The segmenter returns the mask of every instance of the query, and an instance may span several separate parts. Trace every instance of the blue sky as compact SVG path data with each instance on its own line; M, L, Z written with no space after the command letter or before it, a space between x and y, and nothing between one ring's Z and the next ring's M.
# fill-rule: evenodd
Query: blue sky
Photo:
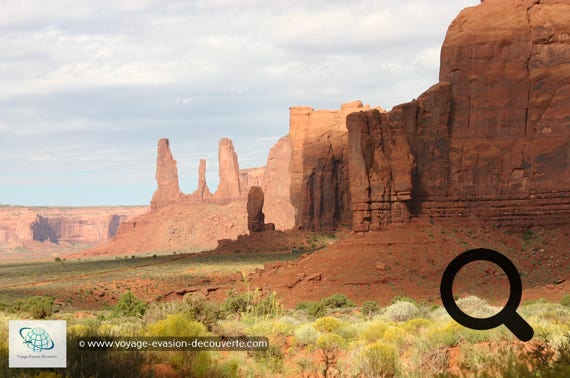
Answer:
M341 103L358 100L388 109L400 103L410 101L438 80L439 53L448 25L463 7L479 4L477 0L343 1L265 1L257 0L159 1L143 0L103 1L54 0L46 1L7 0L0 9L0 204L37 205L127 205L148 204L156 185L154 180L157 139L167 136L178 165L181 188L185 193L195 191L199 158L207 158L207 182L213 190L217 184L217 144L223 136L233 139L241 168L264 166L269 147L288 132L289 106L307 105L323 109L337 109Z

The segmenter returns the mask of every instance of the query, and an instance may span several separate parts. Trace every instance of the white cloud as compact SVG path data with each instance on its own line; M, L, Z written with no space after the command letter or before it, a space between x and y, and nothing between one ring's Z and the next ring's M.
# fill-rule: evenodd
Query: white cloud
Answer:
M15 174L49 178L51 173L84 172L84 180L117 180L117 188L128 184L128 176L153 184L156 138L169 137L176 148L180 177L185 186L193 189L199 157L208 157L208 179L216 182L217 141L224 136L234 139L242 167L263 165L268 151L278 135L286 135L288 128L288 106L310 105L316 108L338 108L340 103L358 99L387 108L415 97L437 81L440 47L448 24L462 7L479 3L475 0L452 2L441 0L416 0L401 2L380 0L344 1L333 0L289 1L178 0L168 1L52 0L48 6L40 0L7 0L0 8L0 149L0 183L13 182ZM0 203L9 202L15 192L3 192L0 186ZM149 198L137 198L132 201L147 203Z

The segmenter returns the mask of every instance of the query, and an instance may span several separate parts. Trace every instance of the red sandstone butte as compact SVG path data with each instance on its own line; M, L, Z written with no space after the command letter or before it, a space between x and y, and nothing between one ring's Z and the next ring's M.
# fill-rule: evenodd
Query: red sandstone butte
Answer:
M292 151L289 169L291 182L290 189L290 196L291 202L295 208L295 224L297 228L308 230L318 230L335 229L338 225L350 226L352 221L348 171L348 138L346 126L346 115L359 110L368 110L369 106L363 106L362 102L356 101L342 105L340 110L316 110L307 106L290 108L290 131L289 135Z
M174 159L170 150L168 139L160 139L158 142L158 152L155 178L158 186L151 200L151 208L156 209L176 201L182 198L182 193L179 188L179 185L176 161Z
M410 217L459 218L471 217L501 225L520 226L567 224L570 213L570 173L568 160L570 142L570 3L554 1L488 0L479 5L463 10L450 26L441 51L440 81L413 101L396 106L389 113L359 109L348 117L348 134L344 127L344 114L330 114L319 118L309 107L291 108L291 134L293 146L291 200L296 209L296 227L319 230L344 225L349 221L356 232L378 229L390 223L407 221Z

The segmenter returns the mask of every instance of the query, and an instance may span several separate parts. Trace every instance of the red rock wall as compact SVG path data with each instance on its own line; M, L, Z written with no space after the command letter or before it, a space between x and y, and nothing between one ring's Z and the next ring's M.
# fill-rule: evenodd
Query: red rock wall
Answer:
M241 191L242 196L248 196L249 191L251 187L258 186L262 186L265 173L265 167L260 167L256 168L252 168L242 169L239 172L239 179Z
M262 182L262 188L266 198L269 199L289 199L289 190L291 182L289 172L289 163L291 159L291 145L289 136L286 136L279 139L279 141L273 146L269 152Z
M464 9L450 26L441 53L440 82L450 82L451 94L451 109L448 127L449 133L448 176L433 170L429 175L435 178L441 177L444 186L438 187L433 183L424 183L425 193L416 195L418 211L426 215L441 216L474 216L502 223L526 225L552 223L567 223L570 212L570 170L569 166L570 138L570 2L549 1L488 0L478 6Z
M295 227L300 229L313 230L321 230L334 229L341 225L350 226L352 220L348 174L348 133L346 127L346 116L354 111L366 109L359 100L353 103L343 104L340 110L319 110L315 111L309 107L290 107L290 138L292 150L289 172L291 181L290 192L291 203L295 208Z
M115 236L120 224L131 218L148 211L148 207L98 207L52 208L48 207L42 208L31 208L11 206L0 207L0 244L6 244L16 242L25 242L36 241L41 242L48 241L54 243L83 244L96 244L106 241Z
M348 116L348 139L343 132L342 121L335 125L332 114L316 123L312 108L292 108L291 113L291 135L293 143L291 199L297 210L296 226L314 229L322 229L341 225L351 217L345 214L347 207L352 209L352 228L357 231L375 230L393 222L404 222L411 216L452 217L473 217L498 224L523 226L567 223L570 215L570 171L568 162L570 147L570 2L552 1L488 0L477 6L465 9L451 24L442 48L440 82L422 94L417 100L397 106L388 113L369 111ZM338 198L348 185L350 197Z

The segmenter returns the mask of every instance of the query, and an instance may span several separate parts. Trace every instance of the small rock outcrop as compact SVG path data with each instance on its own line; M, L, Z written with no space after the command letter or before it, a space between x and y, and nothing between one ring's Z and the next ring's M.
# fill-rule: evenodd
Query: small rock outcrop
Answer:
M265 216L263 212L264 198L264 194L262 188L258 186L252 186L249 191L247 201L248 229L251 234L268 230L274 230L275 226L273 223L265 224Z
M177 165L170 150L168 139L160 139L158 142L158 153L155 178L158 186L151 200L151 208L156 209L177 201L182 198L183 195L179 188Z
M241 191L239 179L239 167L237 155L235 152L233 144L231 140L226 138L222 138L219 143L219 182L218 187L213 197L216 200L228 203L241 197Z

